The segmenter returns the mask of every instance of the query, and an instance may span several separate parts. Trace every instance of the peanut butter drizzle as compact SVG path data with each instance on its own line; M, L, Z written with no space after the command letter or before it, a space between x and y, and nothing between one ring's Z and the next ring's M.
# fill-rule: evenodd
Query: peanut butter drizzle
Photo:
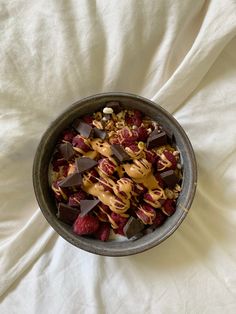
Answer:
M131 194L127 196L128 195L124 196L122 194L118 193L118 191L115 187L116 183L108 177L107 185L113 189L114 193L114 194L109 191L104 191L104 189L102 185L98 183L93 183L89 180L87 176L83 176L83 190L88 193L96 197L104 204L108 206L114 212L118 214L123 214L129 209L130 205L130 200ZM126 189L128 189L127 186Z
M102 155L106 157L110 157L112 154L111 148L109 143L104 141L100 139L90 139L90 144L94 151L96 151Z
M84 157L89 157L87 158L95 159L97 157L98 153L98 152L94 150L95 151L90 151L83 154Z

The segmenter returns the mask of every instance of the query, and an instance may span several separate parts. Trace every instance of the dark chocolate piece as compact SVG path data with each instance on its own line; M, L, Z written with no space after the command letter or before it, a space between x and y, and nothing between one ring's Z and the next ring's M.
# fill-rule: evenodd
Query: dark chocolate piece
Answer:
M114 113L119 113L122 109L120 104L119 101L111 101L106 103L106 107L112 108Z
M85 172L86 171L94 167L98 164L97 161L94 160L90 158L86 157L83 157L76 159L77 169L79 173Z
M141 221L131 216L125 225L123 229L123 231L125 235L128 239L134 236L143 230L145 226Z
M99 138L103 140L105 139L107 135L106 131L102 130L99 129L95 127L93 130L94 130L93 137L95 138Z
M73 157L75 152L74 152L72 144L68 142L64 143L59 146L59 150L61 153L64 159L69 160Z
M81 200L80 203L80 207L81 211L80 216L82 217L89 213L89 212L97 206L100 201L99 199L95 199L91 200Z
M88 124L80 120L76 120L73 124L73 126L78 133L82 136L86 138L92 137L93 131L93 127Z
M159 133L157 132L159 131L154 130L149 136L147 140L147 148L150 149L155 147L160 146L167 144L167 137L165 132L163 131ZM155 132L155 134L152 133Z
M117 159L121 162L128 160L132 159L131 158L126 152L121 145L117 144L113 144L112 146L111 144L111 148L112 152Z
M77 218L80 212L78 209L71 207L63 203L59 203L58 208L58 210L57 215L58 219L67 224L72 225L74 225L73 224Z
M59 187L64 187L62 188L68 187L72 187L81 185L82 181L82 177L80 173L76 172L72 174L67 177L58 183Z
M165 183L169 188L173 188L178 182L179 180L174 171L173 170L170 170L160 173L161 178L162 178Z

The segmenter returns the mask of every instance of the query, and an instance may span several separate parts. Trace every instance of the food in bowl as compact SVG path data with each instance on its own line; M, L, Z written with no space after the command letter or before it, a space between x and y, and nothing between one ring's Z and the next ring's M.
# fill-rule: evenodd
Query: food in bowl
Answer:
M56 145L51 161L49 173L50 184L53 192L57 208L57 216L59 220L71 226L74 233L81 236L94 237L102 241L113 239L115 235L130 239L135 239L154 230L162 225L176 210L176 203L181 190L182 172L180 158L180 153L176 147L172 131L138 110L127 108L117 101L108 101L102 110L75 120L61 135Z

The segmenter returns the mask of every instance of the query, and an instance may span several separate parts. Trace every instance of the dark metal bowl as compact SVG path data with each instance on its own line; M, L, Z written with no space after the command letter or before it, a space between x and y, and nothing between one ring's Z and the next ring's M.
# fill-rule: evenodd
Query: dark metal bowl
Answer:
M36 198L43 214L49 223L59 235L72 244L82 249L95 254L111 256L124 256L139 253L149 249L159 244L171 235L180 225L186 216L193 200L195 194L197 178L197 169L195 157L191 144L186 134L174 117L161 107L155 103L142 97L130 94L122 93L105 93L91 96L78 101L71 106L58 117L48 128L44 134L37 149L34 161L33 170L33 182ZM132 240L103 242L98 240L79 236L73 233L71 227L58 220L56 216L56 207L54 199L50 190L48 179L48 169L51 157L59 136L65 128L69 126L74 119L96 111L103 107L104 103L111 100L120 101L125 107L139 109L162 125L172 129L176 140L176 144L181 154L181 162L183 166L183 175L182 190L178 199L176 212L172 216L168 218L164 224L153 232L133 241Z

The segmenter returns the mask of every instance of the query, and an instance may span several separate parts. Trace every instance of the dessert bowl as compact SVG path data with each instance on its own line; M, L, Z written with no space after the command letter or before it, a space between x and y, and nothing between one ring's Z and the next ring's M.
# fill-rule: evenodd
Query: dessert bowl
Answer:
M65 110L56 120L52 122L42 137L36 152L33 167L33 182L35 194L40 208L47 221L59 235L72 244L77 247L92 253L109 256L125 256L139 253L147 250L159 244L170 236L180 225L186 216L193 200L195 193L197 181L197 169L195 157L191 144L186 134L183 129L173 116L157 104L145 98L136 95L125 93L104 93L91 96L78 101ZM50 186L49 173L49 167L54 150L58 140L63 131L77 119L102 109L107 102L116 101L121 103L124 108L139 110L156 121L164 128L172 131L174 138L176 147L180 153L180 160L182 168L182 176L181 190L177 200L175 213L166 220L163 225L151 232L139 237L128 239L124 238L122 241L116 240L111 240L104 242L97 239L75 234L70 226L61 221L57 217L57 208L53 194Z

